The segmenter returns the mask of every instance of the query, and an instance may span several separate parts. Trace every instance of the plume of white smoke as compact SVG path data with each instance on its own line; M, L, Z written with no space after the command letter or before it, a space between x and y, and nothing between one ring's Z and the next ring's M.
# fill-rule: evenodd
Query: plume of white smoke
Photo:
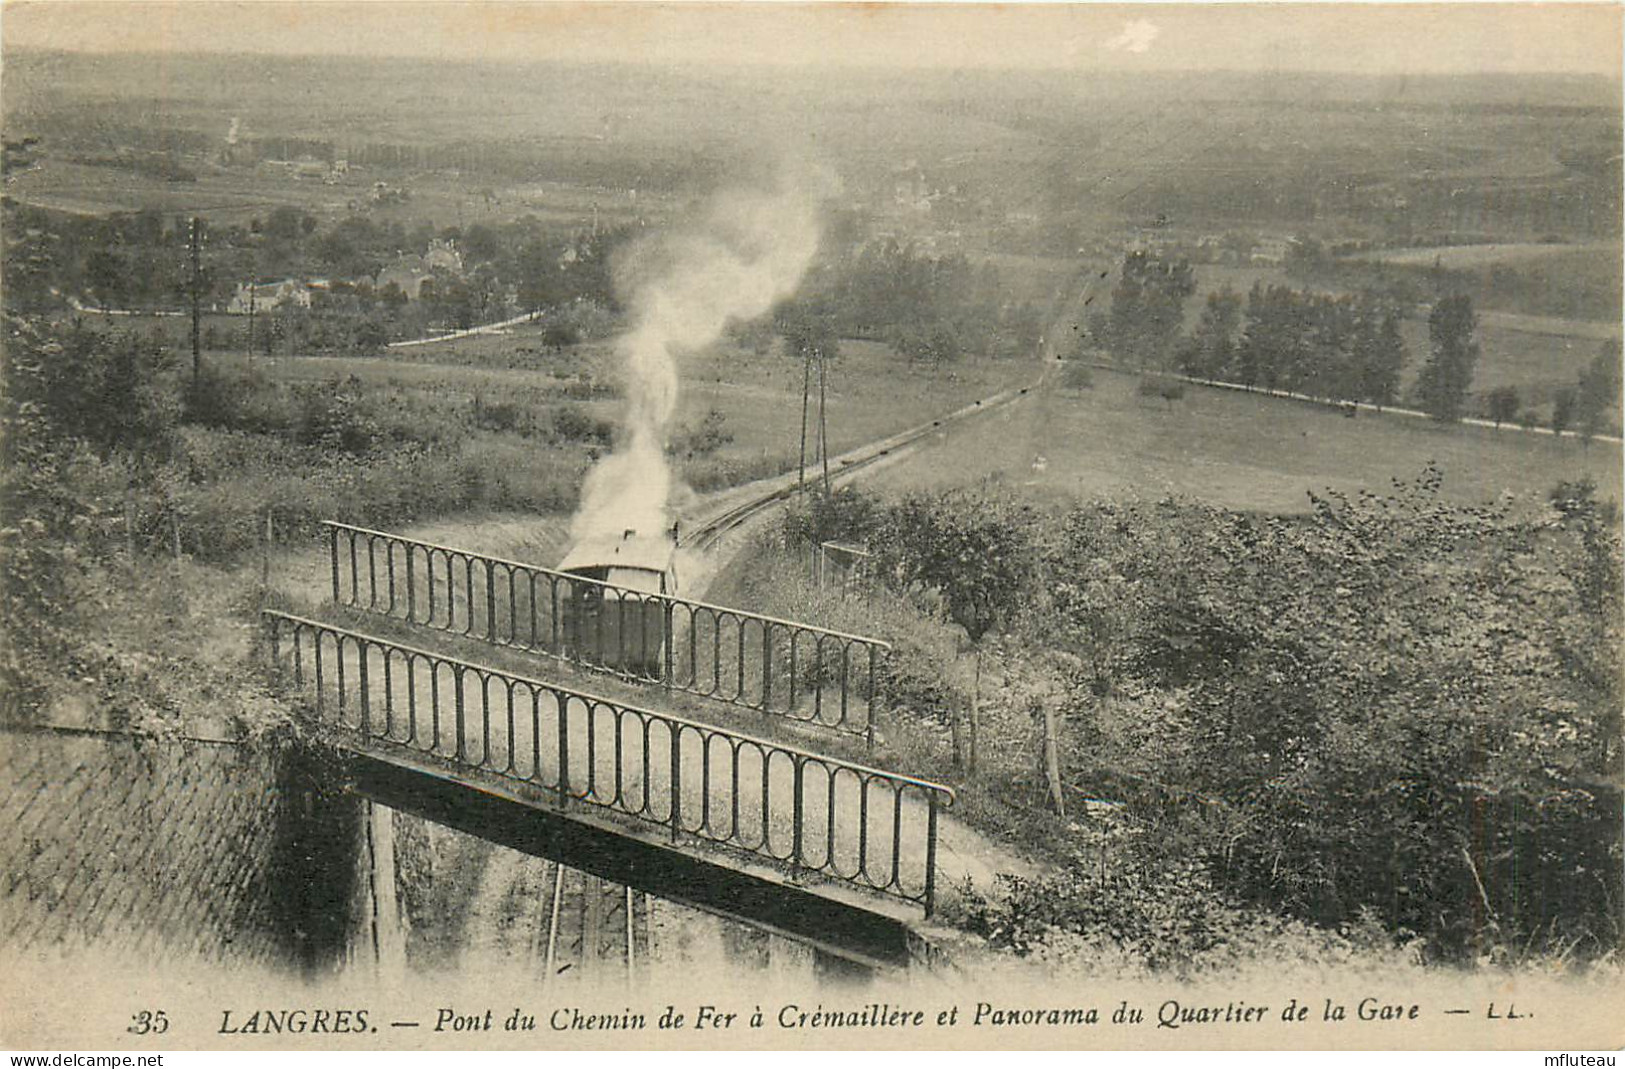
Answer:
M614 452L589 470L571 532L573 541L619 536L627 529L654 536L669 527L666 511L674 481L666 453L667 438L679 394L678 354L714 343L729 323L757 318L795 291L818 249L820 203L830 190L829 179L814 180L782 178L773 190L734 193L716 198L695 230L663 240L656 256L662 267L636 287L631 299L632 327L618 342L625 365L628 402L625 422Z

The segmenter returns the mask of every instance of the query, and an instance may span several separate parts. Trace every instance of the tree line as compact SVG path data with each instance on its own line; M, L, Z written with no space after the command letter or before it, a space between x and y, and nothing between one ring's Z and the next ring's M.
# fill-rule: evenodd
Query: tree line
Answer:
M1208 294L1191 333L1182 335L1186 304L1197 288L1188 262L1134 250L1125 254L1109 312L1090 316L1088 340L1128 366L1154 373L1174 371L1187 376L1272 392L1288 392L1345 404L1362 401L1380 408L1410 402L1440 421L1451 422L1470 415L1532 427L1542 420L1514 386L1502 386L1480 392L1473 389L1482 352L1477 311L1470 296L1458 293L1437 298L1428 310L1428 348L1409 391L1401 387L1411 358L1401 328L1409 306L1375 293L1332 294L1277 284L1255 283L1244 299L1229 286ZM1621 352L1618 338L1605 341L1572 386L1560 387L1551 397L1552 409L1546 425L1558 434L1573 430L1586 439L1612 430L1619 401Z
M1381 407L1393 404L1399 396L1400 376L1408 357L1400 331L1400 312L1366 296L1333 296L1256 283L1245 302L1229 288L1210 294L1194 331L1175 353L1175 367L1185 374L1270 391L1287 391L1339 401L1364 401Z
M992 263L973 264L962 253L936 254L890 237L838 246L816 265L803 289L806 301L822 309L838 336L887 342L912 360L932 365L952 362L964 356L1031 354L1042 331L1042 315L1031 303L1006 301L1001 275Z

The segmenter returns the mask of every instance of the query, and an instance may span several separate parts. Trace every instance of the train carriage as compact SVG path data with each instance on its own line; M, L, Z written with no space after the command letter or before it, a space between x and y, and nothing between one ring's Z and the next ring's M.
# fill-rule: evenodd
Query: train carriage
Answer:
M594 582L573 583L563 606L563 633L568 657L643 679L663 680L670 615L668 598L677 594L676 547L671 538L643 536L630 529L618 537L585 540L571 548L559 570Z

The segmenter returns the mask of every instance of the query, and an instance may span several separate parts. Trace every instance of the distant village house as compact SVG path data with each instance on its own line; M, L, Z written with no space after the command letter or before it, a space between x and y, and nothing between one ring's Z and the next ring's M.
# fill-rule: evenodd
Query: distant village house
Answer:
M289 280L253 284L239 283L233 296L227 306L226 313L245 315L253 311L264 313L285 305L307 309L311 306L313 290L327 288L326 280Z

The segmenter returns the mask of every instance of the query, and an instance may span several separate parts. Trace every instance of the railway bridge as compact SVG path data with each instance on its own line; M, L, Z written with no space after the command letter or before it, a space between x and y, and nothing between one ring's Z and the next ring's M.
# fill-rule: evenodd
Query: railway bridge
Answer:
M530 855L789 938L868 969L904 966L924 953L940 889L1024 866L953 816L951 788L870 765L885 699L889 647L882 641L667 594L629 589L582 576L346 524L327 523L325 533L330 607L353 619L375 617L385 631L451 636L450 646L489 645L508 663L524 656L636 685L637 703L324 620L269 610L263 614L272 674L297 695L315 728L349 755L353 790L375 801ZM1015 388L837 459L844 476L908 450L943 427L1017 401L1029 391ZM702 547L789 493L792 483L782 478L689 536ZM745 709L768 728L753 734L722 725ZM729 708L720 718L692 711L712 704ZM571 614L586 599L595 611Z
M940 877L943 818L954 797L947 787L675 715L632 705L303 617L268 611L264 616L273 671L308 700L305 707L323 736L350 754L353 787L366 798L521 851L799 940L869 967L907 964L914 927L931 916Z

